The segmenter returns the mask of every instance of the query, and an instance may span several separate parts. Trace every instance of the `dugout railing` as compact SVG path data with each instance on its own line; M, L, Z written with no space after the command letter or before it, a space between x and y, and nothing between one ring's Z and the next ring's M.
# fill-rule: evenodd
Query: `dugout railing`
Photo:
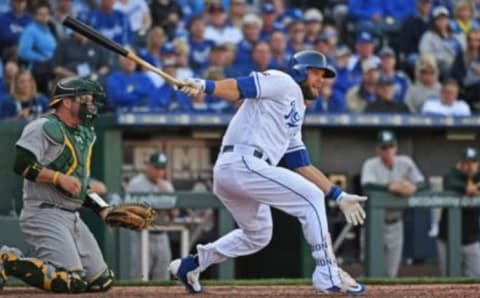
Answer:
M408 197L402 197L393 195L387 192L377 191L372 191L367 193L369 198L366 204L367 218L365 235L366 239L365 248L365 262L364 267L366 276L371 277L386 277L384 265L384 221L385 209L390 208L446 208L448 213L447 236L448 234L447 249L447 275L451 277L456 277L461 276L461 232L462 208L480 208L480 197L460 197L448 192L420 192Z

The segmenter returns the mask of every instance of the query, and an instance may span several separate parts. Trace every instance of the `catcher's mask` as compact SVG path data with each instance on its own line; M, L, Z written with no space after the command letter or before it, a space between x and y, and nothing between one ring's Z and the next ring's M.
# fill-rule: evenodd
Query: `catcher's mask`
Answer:
M99 83L89 79L75 78L68 78L58 81L53 91L53 95L49 103L50 107L54 107L59 104L63 98L79 98L80 102L80 106L79 117L83 124L88 126L93 125L93 120L97 117L99 110L104 104L106 98L104 89ZM85 95L91 95L93 99L92 104L89 104L86 99Z

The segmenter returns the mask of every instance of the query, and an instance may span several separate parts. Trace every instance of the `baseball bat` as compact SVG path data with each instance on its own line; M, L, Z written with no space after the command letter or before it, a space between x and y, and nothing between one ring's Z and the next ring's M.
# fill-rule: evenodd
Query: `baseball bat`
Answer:
M167 83L175 87L179 87L183 85L182 82L165 72L149 63L136 55L134 52L123 47L119 44L112 40L107 38L97 31L91 27L80 21L69 16L67 16L63 21L63 25L82 35L95 42L101 46L110 50L135 62L145 68L155 73L164 78Z

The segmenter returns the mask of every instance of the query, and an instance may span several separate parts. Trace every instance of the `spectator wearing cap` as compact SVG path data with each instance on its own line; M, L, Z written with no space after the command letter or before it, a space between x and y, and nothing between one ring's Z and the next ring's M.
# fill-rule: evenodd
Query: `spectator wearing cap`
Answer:
M49 106L47 98L37 92L36 82L29 70L20 70L15 75L10 89L10 93L0 99L0 119L10 118L14 118L26 120L32 120L47 112L49 110Z
M462 197L466 200L471 197L478 197L480 194L480 183L479 158L477 149L470 147L466 147L462 152L457 162L443 177L443 186L444 190L454 193L458 198ZM462 241L461 253L462 275L471 278L480 278L480 227L478 222L480 217L480 208L461 208L461 229L455 232L461 233L461 243ZM447 271L447 256L448 224L449 216L446 208L444 208L441 215L440 226L437 243L437 248L439 263L442 275L446 277Z
M128 20L130 29L133 33L137 43L141 40L144 39L147 32L152 25L152 20L150 10L145 0L116 0L113 8L123 13Z
M384 76L388 76L394 79L394 95L395 101L400 102L404 102L405 96L410 84L410 81L406 75L402 71L396 70L396 58L395 53L392 48L386 47L381 50L379 54L381 62L380 63L380 74Z
M377 113L404 114L408 114L409 110L407 106L403 102L399 102L395 100L394 95L394 81L393 77L381 75L377 81L376 93L376 97L375 101L368 103L363 113Z
M480 92L480 30L474 29L467 34L467 46L465 51L458 53L453 64L451 73L452 77L456 78L464 89L464 95L466 100L475 111L480 111L480 100L479 96Z
M369 102L375 101L376 95L376 91L377 81L379 76L379 72L378 65L373 59L369 59L362 62L362 75L360 83L354 86L349 89L346 95L347 111L355 113L362 113Z
M432 15L434 19L430 29L425 32L420 40L419 49L419 54L430 54L434 55L439 69L440 77L444 77L448 75L457 53L461 51L461 46L460 42L451 31L449 23L449 12L446 7L440 6L434 8Z
M170 0L151 0L149 6L151 14L152 20L152 26L158 26L162 27L168 37L168 40L172 40L175 36L179 23L183 16L182 10L176 1Z
M270 35L269 44L271 49L272 57L270 64L272 68L285 71L287 67L289 56L288 58L286 54L286 50L287 44L286 37L283 31L277 30Z
M111 73L106 80L106 91L108 98L110 108L117 109L134 109L142 106L146 106L154 88L154 85L148 76L142 72L136 71L136 63L120 55L119 59L120 69Z
M48 85L52 75L52 68L51 63L57 44L55 37L49 27L50 15L50 6L48 2L39 1L35 7L33 13L34 17L34 21L27 25L20 36L18 50L18 57L29 65L27 66L31 71L37 83L37 86L40 92L47 94L50 90Z
M422 114L426 115L437 116L450 116L455 117L470 116L471 112L470 108L466 102L462 100L458 99L459 89L458 83L453 79L447 79L443 84L441 89L440 98L431 98L427 100L424 104L422 108Z
M291 6L287 6L285 0L274 0L276 1L271 1L273 5L276 13L275 28L280 29L287 28L292 21L303 21L303 13L301 9L297 7Z
M163 193L171 193L175 191L171 182L167 177L167 165L168 159L165 153L158 151L151 154L145 163L143 173L139 173L130 180L126 187L127 194L150 193L154 194ZM155 280L168 280L170 276L168 269L168 265L172 259L171 255L170 240L167 232L155 232L151 231L149 234L148 256L149 260L148 279ZM141 265L141 249L140 245L141 241L141 232L132 231L130 234L130 278L138 280L142 278ZM166 224L174 221L174 214L163 211L159 211L156 224Z
M224 45L214 45L211 49L211 50L208 57L208 67L214 67L220 71L221 71L223 77L225 75L227 71L227 67L231 67L230 66L228 62L228 51L226 46ZM205 70L202 74L202 77L206 76L205 75Z
M224 9L223 5L220 3L212 3L207 8L209 24L207 26L204 35L205 38L211 40L215 43L220 44L228 43L237 44L243 38L242 33L239 29L231 25L227 21L227 16Z
M11 85L14 80L15 75L17 74L19 70L19 66L18 65L15 61L11 60L10 61L6 61L3 66L3 75L0 80L0 97L6 95L11 92L10 91Z
M21 34L25 27L32 22L32 16L26 10L26 0L10 0L10 10L0 15L0 28L3 28L0 31L0 47L1 49L0 54L4 54L7 49L12 47L16 47L18 43Z
M413 68L416 59L418 55L418 46L421 38L424 33L429 29L430 23L430 13L432 8L432 4L433 0L416 0L416 12L414 12L403 21L402 26L400 31L399 42L400 49L402 53L406 56L406 60L411 66Z
M253 46L259 41L260 37L260 31L262 27L262 23L261 19L257 16L253 14L247 14L243 20L242 28L243 38L237 45L237 50L235 59L233 64L235 68L242 68L241 72L249 72L253 66L252 55Z
M262 4L261 11L262 25L262 29L260 33L260 38L263 40L267 40L275 30L283 30L284 27L278 28L277 24L275 22L277 15L275 10L275 6L271 3L266 3Z
M115 9L114 8L114 0L101 0L99 8L91 11L87 18L87 22L94 28L96 29L103 35L109 39L111 39L118 43L122 45L128 45L132 40L132 34L128 19L123 13Z
M229 20L233 26L240 29L242 28L244 16L246 15L247 11L246 0L231 0L230 3L229 16Z
M334 63L337 74L335 82L333 88L339 92L344 96L345 96L347 92L354 84L353 76L348 68L348 64L351 54L349 47L345 45L341 45L336 48L335 54L335 63Z
M294 20L288 26L288 31L287 52L287 56L290 56L299 51L306 50L306 46L305 42L304 44L306 31L305 30L305 26L303 22Z
M96 80L101 79L109 72L108 57L106 50L100 47L95 43L91 42L88 38L74 31L71 36L61 41L56 49L55 54L53 59L54 73L58 79L75 76L86 77Z
M313 102L313 106L308 110L315 113L345 113L346 109L345 96L338 91L333 88L334 83L335 79L325 79L321 89L319 97Z
M210 51L214 44L214 42L205 38L204 36L205 30L205 23L204 19L202 15L198 15L191 18L188 24L188 44L190 48L189 63L193 70L196 75L201 75L208 65L208 59Z
M405 98L405 102L412 113L420 113L423 105L428 98L437 98L440 96L441 84L439 83L437 66L435 58L431 55L421 55L416 62L415 71L415 80L408 90Z
M318 9L314 8L310 8L305 12L304 17L305 26L306 32L305 39L305 43L309 45L313 45L313 44L318 38L322 30L323 18L323 14Z
M371 191L384 191L395 195L399 197L407 198L419 190L426 188L424 176L415 163L408 155L398 155L397 139L395 133L390 130L382 130L377 135L376 156L368 159L363 163L361 174L361 184L364 190L367 194ZM384 258L385 270L388 277L396 277L398 272L402 257L404 236L403 213L401 209L386 209L384 221L384 249L385 253Z
M326 56L328 63L333 65L335 62L334 57L338 39L337 37L337 33L335 29L331 29L328 26L328 30L324 30L313 43L313 49L320 52Z
M363 31L357 35L356 39L355 48L355 52L350 58L349 64L349 68L354 77L355 82L359 82L362 74L362 65L363 61L372 60L379 65L380 60L374 53L375 48L374 39L373 35L369 32Z

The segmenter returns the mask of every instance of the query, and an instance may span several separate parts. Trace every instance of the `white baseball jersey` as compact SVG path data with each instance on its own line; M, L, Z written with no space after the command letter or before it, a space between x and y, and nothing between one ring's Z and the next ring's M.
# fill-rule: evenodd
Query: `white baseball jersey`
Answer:
M270 160L273 166L277 164L285 153L305 148L304 144L301 137L301 129L306 108L305 106L302 92L298 84L286 73L276 70L269 70L264 72L252 72L251 76L255 77L255 86L251 87L256 89L256 98L249 98L245 100L231 121L223 138L222 146L239 144L252 146L257 148L263 152Z

